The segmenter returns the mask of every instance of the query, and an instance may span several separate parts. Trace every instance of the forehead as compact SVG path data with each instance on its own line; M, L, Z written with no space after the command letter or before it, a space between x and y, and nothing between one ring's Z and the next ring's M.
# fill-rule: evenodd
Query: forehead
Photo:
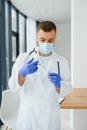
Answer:
M50 32L46 32L42 30L39 30L39 32L37 34L38 37L41 38L55 38L56 34L55 30L51 30Z

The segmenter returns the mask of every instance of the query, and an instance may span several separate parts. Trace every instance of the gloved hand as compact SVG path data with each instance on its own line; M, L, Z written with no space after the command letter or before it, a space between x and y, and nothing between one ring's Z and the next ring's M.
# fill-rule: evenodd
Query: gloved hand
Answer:
M60 88L60 81L61 79L59 74L54 73L50 73L49 72L48 77L52 83L53 83L56 88Z
M40 61L37 61L33 62L34 58L32 58L32 59L28 61L28 62L24 64L22 68L20 69L19 74L23 76L24 77L29 74L31 74L37 71L38 67L38 62Z

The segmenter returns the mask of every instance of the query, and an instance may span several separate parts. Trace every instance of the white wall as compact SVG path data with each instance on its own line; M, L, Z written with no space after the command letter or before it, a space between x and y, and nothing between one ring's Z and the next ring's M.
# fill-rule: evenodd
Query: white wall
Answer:
M73 13L72 17L73 23L72 27L73 31L72 33L72 37L73 43L72 41L73 46L72 50L73 60L73 83L74 87L87 87L87 57L86 59L87 53L87 0L73 0Z
M73 65L72 63L73 70L72 68L73 80L73 86L76 87L87 87L87 57L86 59L87 53L87 0L73 0L72 13L72 59L73 57L72 61ZM76 109L78 110L73 110L73 127L74 129L83 130L87 130L87 110L83 110L79 109L81 110Z
M35 48L36 44L36 21L34 21L34 20L29 18L27 21L27 51L29 51L29 52L33 50Z
M56 47L55 48L58 53L68 59L69 64L71 64L71 24L69 23L60 23L62 24L57 24L57 32Z

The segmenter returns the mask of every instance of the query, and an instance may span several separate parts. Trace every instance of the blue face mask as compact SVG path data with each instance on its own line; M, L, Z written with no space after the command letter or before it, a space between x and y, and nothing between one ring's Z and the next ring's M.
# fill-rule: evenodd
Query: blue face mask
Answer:
M39 43L38 46L40 47L38 47L41 53L42 52L44 54L48 54L52 52L54 49L54 45L55 47L54 43Z

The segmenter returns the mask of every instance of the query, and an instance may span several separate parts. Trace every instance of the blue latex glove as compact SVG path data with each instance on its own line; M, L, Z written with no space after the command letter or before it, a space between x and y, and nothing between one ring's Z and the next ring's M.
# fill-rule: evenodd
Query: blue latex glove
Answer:
M48 77L52 83L53 83L56 88L60 88L60 79L61 79L59 74L54 73L50 73L49 72Z
M28 62L24 64L22 68L20 69L19 74L23 76L24 77L29 74L31 74L37 71L38 69L38 62L40 61L37 61L33 62L34 58L32 58L32 59L28 61Z

